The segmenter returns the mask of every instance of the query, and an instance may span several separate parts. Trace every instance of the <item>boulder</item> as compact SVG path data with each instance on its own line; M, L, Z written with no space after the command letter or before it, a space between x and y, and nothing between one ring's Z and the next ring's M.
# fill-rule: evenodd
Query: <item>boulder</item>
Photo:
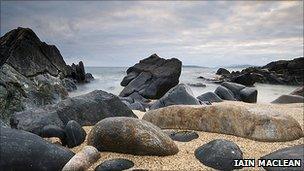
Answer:
M127 153L137 155L153 155L162 156L173 155L177 153L178 149L174 142L160 129L154 125L150 123L143 120L133 118L123 117L110 117L112 118L107 118L100 121L93 127L88 136L87 143L95 147L100 151L108 151L122 153Z
M2 157L0 157L0 168L4 170L44 170L46 171L61 170L66 163L73 157L74 153L67 149L61 146L53 144L49 142L34 134L25 131L12 129L8 128L0 128L0 135L0 153Z
M205 165L218 170L229 170L240 169L243 167L235 167L234 164L234 160L239 159L243 159L243 154L241 150L238 146L238 145L231 141L226 140L222 139L217 139L201 146L197 149L195 151L195 156L199 161Z
M259 141L265 141L269 142L278 141L289 141L298 139L303 137L303 132L299 123L295 119L288 115L286 115L277 110L259 108L259 106L252 105L248 106L233 105L225 103L216 103L212 105L202 106L176 105L149 111L143 116L143 120L146 120L163 129L178 129L193 130L233 135Z
M270 160L279 160L283 163L284 159L292 160L295 159L301 160L301 167L291 167L293 168L287 167L263 167L265 170L270 171L286 171L290 170L297 171L303 171L304 169L304 146L302 143L301 145L297 145L290 147L280 149L273 152L262 157L261 158L261 159Z
M71 148L75 147L83 143L86 137L86 133L84 129L82 128L80 124L73 120L70 120L65 127L66 138L66 142L68 147Z
M212 92L208 92L206 93L205 93L197 97L197 99L199 99L201 101L207 101L212 103L215 102L222 102L223 100L216 94Z
M234 101L236 100L233 94L230 90L223 86L220 86L216 88L215 93L217 95L222 99L226 100L230 100Z
M48 125L43 127L41 132L40 135L41 137L46 138L56 137L60 139L62 145L65 146L66 144L66 134L65 130L64 130L61 128L57 126L53 125Z
M86 73L85 76L85 82L90 82L94 80L94 78L92 74L90 73Z
M292 95L296 95L304 97L304 86L300 87L299 87L290 93Z
M145 98L152 99L157 99L161 97L170 89L179 83L179 79L181 71L182 62L175 58L169 59L165 59L161 58L155 54L154 54L149 57L140 61L140 62L131 67L127 71L127 76L122 80L121 85L125 87L120 94L120 96L125 97L135 92L137 92Z
M74 64L74 62L71 66L71 77L76 80L78 81L76 82L84 83L86 80L86 75L83 62L81 60L78 64Z
M194 97L193 93L190 88L190 87L184 84L178 84L178 85L169 90L165 95L154 103L150 108L151 109L156 109L172 105L200 105L200 104L199 100Z
M102 163L95 168L95 171L117 171L126 170L132 168L134 165L135 164L131 161L126 159L118 158L117 159L113 159L107 160Z
M219 68L216 73L218 75L226 75L231 73L226 69L224 68Z
M236 98L234 99L240 100L240 91L246 87L246 86L239 84L231 82L224 82L220 85L224 87L225 87L232 92L234 97Z
M284 104L293 103L304 103L304 98L303 96L293 95L282 95L276 99L270 103Z
M144 106L139 102L135 101L137 102L132 103L128 105L127 106L132 110L137 110L145 112L146 110Z
M253 86L255 83L256 82L263 77L261 74L253 73L244 73L246 74L242 74L232 78L231 81L233 82L247 86Z
M62 171L82 171L86 170L94 163L100 158L100 154L98 150L95 147L91 146L85 146L82 150L73 156L63 168Z
M257 97L258 91L254 88L249 88L247 87L243 89L240 92L240 97L241 101L249 103L256 103L257 101Z
M62 85L65 87L68 92L70 92L76 90L77 90L77 86L74 80L69 78L65 78L60 81L62 81Z
M87 94L69 98L58 103L54 105L47 105L41 108L29 110L24 111L16 113L11 117L11 126L15 128L24 130L38 134L44 126L49 125L55 125L62 128L71 120L74 120L83 126L86 125L93 125L104 118L118 116L137 117L126 105L122 103L120 99L116 96L112 94L105 92L101 90L96 90Z

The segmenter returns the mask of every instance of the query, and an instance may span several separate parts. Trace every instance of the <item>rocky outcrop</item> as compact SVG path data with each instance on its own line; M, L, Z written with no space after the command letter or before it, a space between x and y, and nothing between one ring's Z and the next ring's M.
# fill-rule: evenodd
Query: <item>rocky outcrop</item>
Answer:
M156 109L168 106L175 105L200 105L200 101L196 98L194 96L189 86L188 86L184 84L178 84L178 85L169 90L165 95L155 102L154 102L150 108L151 109Z
M127 76L124 77L120 85L125 86L125 87L119 95L123 97L127 97L133 93L136 92L140 95L145 98L152 99L157 99L161 97L170 89L179 83L179 79L181 71L182 62L175 58L169 59L165 59L161 58L155 54L154 54L149 57L140 61L140 62L131 67L127 71Z
M0 162L0 166L1 170L44 170L46 171L61 170L68 161L73 157L74 153L69 150L65 148L51 143L34 134L25 131L12 129L8 128L0 128L0 155L1 153Z
M137 155L155 155L160 156L173 155L177 153L178 149L174 142L160 129L154 125L146 121L138 119L125 117L110 117L102 120L95 125L90 132L87 140L88 144L94 146L100 151L109 151L123 153L127 153Z
M303 96L293 95L282 95L276 99L270 103L284 104L293 103L304 103L304 98Z
M64 128L67 123L71 120L75 120L77 122L81 125L93 125L104 118L118 116L136 117L132 111L124 104L120 100L117 96L100 90L96 90L87 94L70 98L63 100L58 103L54 105L47 105L41 108L33 109L20 112L13 114L11 121L11 126L15 128L24 130L32 132L39 135L42 128L47 125L55 125L59 127Z
M304 170L304 145L302 144L303 145L298 145L281 149L275 151L262 157L261 158L261 159L268 160L280 160L281 163L285 163L283 161L287 159L290 160L300 160L300 163L301 167L292 167L292 170L291 167L264 167L265 170L270 171L288 171L286 170L300 171Z
M177 129L194 130L219 133L224 134L228 134L260 141L291 141L303 137L303 132L299 123L295 119L288 115L286 115L277 110L264 109L254 105L243 106L231 105L224 103L217 103L207 106L199 106L177 105L149 111L143 116L143 119L150 122L163 129Z
M0 109L1 118L6 122L7 122L12 113L42 106L56 103L68 96L68 91L72 91L77 88L75 83L80 81L73 78L72 76L74 72L71 67L66 64L58 49L53 45L49 45L41 41L31 29L19 27L7 33L0 38ZM83 73L84 71L83 65L82 63Z
M231 141L226 140L222 139L217 139L203 145L197 149L195 151L195 155L198 160L205 165L213 168L219 170L223 170L228 171L236 169L240 169L243 167L235 167L234 164L234 160L239 160L243 159L243 154L241 150L238 145Z
M218 75L226 75L231 73L226 69L224 68L219 68L216 73Z
M251 67L241 70L243 71L231 72L231 74L222 75L221 79L219 80L234 82L248 86L253 86L255 82L273 84L297 85L303 85L304 81L304 68L303 70L304 62L304 57L300 57L292 60L281 60L272 62L264 66L260 67Z

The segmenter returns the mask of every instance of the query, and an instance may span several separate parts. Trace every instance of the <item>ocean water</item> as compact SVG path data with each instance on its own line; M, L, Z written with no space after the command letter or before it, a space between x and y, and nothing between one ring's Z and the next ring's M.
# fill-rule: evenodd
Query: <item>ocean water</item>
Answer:
M77 90L70 93L71 97L83 94L90 92L94 90L103 90L110 93L117 95L121 92L123 88L120 84L121 81L126 74L127 67L86 67L86 72L92 73L95 79L95 80L90 83L86 84L79 85ZM184 84L195 83L202 83L206 85L206 87L190 87L194 95L198 96L206 92L213 91L220 85L212 83L197 78L200 76L207 78L213 78L217 76L215 74L218 68L213 68L191 67L183 67L180 79L180 83L186 83ZM297 87L293 86L277 85L262 84L256 83L255 86L258 91L258 102L270 102L272 101L281 95L288 94L293 91ZM227 68L228 70L233 71L241 70L244 68Z

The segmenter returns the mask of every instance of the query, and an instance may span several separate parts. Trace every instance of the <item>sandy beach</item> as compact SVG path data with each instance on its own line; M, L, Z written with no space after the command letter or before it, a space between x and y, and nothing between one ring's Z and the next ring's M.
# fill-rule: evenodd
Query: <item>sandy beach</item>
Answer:
M284 142L260 142L230 135L219 134L215 133L201 132L197 131L199 138L188 142L174 142L178 145L179 150L178 154L171 156L160 157L156 156L137 156L128 154L124 154L108 152L100 152L101 157L98 161L89 168L90 171L96 169L94 168L104 161L110 159L119 158L123 158L128 159L134 162L135 166L129 170L137 169L150 170L215 170L202 164L194 157L194 152L198 147L215 139L224 139L232 141L236 143L240 147L243 152L244 158L251 159L258 159L262 156L279 149L296 145L303 144L304 142L304 138L299 139L294 141ZM240 102L236 102L226 101L221 103L226 103L230 105L258 105L258 107L265 109L275 109L280 111L293 117L300 123L302 128L304 128L303 117L303 103L291 104L273 104L265 103L251 104ZM73 152L77 152L83 148L86 144L86 140L81 146L78 146L72 149ZM240 170L265 170L262 168L255 167L257 168L244 168ZM134 112L140 119L144 114L144 112L134 111ZM88 134L92 128L92 125L83 127Z

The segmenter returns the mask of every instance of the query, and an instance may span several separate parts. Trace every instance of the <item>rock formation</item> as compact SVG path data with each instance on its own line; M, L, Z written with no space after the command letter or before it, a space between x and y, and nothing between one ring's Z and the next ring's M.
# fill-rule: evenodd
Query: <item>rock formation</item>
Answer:
M125 87L120 94L120 96L125 97L129 96L134 93L138 93L140 95L145 98L152 99L157 99L161 97L170 89L179 83L179 79L181 71L182 62L175 58L169 59L165 59L161 58L155 54L154 54L149 57L140 61L140 62L131 67L127 71L127 76L124 77L120 85L125 86Z

